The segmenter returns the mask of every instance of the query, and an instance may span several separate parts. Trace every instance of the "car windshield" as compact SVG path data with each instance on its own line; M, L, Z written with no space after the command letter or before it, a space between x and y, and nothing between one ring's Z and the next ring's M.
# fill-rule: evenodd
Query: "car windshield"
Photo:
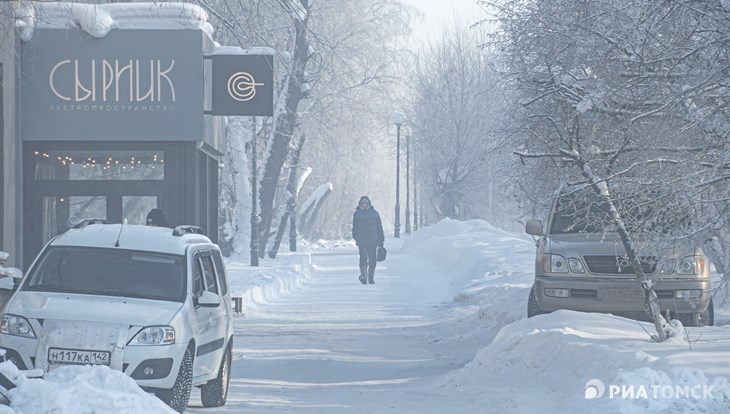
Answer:
M615 232L615 226L606 203L599 201L595 195L590 193L577 193L569 195L561 196L557 201L550 228L550 234L592 233ZM628 198L619 198L614 201L624 224L629 231L636 232L658 231L666 233L667 224L662 224L661 217L654 212L650 203L646 203Z
M574 198L561 197L557 202L550 229L550 234L587 233L598 233L602 232L604 228L604 224L609 223L608 208L604 205L597 203L592 203Z
M107 296L114 296L183 302L185 297L185 269L183 256L116 249L51 246L42 256L21 290L74 293Z

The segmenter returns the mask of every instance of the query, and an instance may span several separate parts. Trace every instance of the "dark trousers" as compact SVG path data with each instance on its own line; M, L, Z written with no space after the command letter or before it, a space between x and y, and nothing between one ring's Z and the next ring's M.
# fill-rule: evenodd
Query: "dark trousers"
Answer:
M368 266L374 269L377 263L376 258L377 246L358 246L360 258L359 263L360 268L366 267Z

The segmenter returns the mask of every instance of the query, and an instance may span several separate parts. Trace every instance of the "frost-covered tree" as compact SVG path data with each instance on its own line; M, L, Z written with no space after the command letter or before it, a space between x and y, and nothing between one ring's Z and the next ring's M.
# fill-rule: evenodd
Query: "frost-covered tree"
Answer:
M522 189L537 189L543 183L543 201L550 198L556 183L575 189L586 188L596 193L596 202L608 208L604 228L618 233L639 281L647 293L647 309L654 319L659 339L664 339L671 330L659 311L650 277L642 271L640 256L656 249L660 239L688 239L700 244L714 231L726 234L730 143L727 126L728 104L728 9L719 1L552 1L485 1L493 10L497 29L489 42L500 53L507 86L516 98L510 111L513 138L519 141L517 154L528 163L536 159L540 175L524 176Z
M413 133L417 140L418 166L425 198L430 201L430 208L438 218L448 217L458 219L465 219L478 217L487 218L491 197L497 192L495 185L499 170L499 151L502 138L498 131L498 121L501 117L500 111L504 106L504 100L496 87L498 80L489 53L479 47L484 41L481 31L453 25L434 43L420 53L413 71Z
M313 169L313 182L332 182L342 192L334 192L322 209L328 211L320 215L328 218L313 227L315 233L336 237L346 235L353 195L343 191L364 187L360 174L348 172L353 165L372 166L384 158L377 145L371 145L379 139L376 118L381 118L381 108L388 97L384 90L393 77L393 65L397 44L392 40L402 34L409 17L409 10L397 0L357 1L332 0L311 2L286 1L274 2L219 0L198 0L199 4L208 11L216 28L216 38L222 43L244 47L267 46L276 50L278 96L276 104L277 114L271 119L258 119L263 122L264 146L257 151L262 155L260 177L261 254L289 199L286 190L293 148L292 136L299 131L306 133L309 139L302 155L302 164ZM242 214L225 213L223 218L239 217L235 225L227 221L222 230L234 238L245 240L249 226L241 221ZM228 160L233 162L223 175L234 174L244 169L235 165L246 160L229 154ZM233 188L224 203L231 210L245 211L229 196L239 192ZM223 180L224 186L249 188L236 180ZM302 194L306 198L314 188L304 187ZM251 139L245 133L228 139ZM338 213L340 208L347 210L347 215ZM234 242L237 246L244 246L245 242Z

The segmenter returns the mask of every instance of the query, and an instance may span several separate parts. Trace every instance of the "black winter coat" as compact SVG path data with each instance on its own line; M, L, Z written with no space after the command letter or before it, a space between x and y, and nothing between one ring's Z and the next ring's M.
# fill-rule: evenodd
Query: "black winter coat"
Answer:
M369 247L373 247L381 245L384 243L384 233L381 219L378 212L372 207L367 210L363 210L358 207L355 212L353 218L353 236L358 246Z

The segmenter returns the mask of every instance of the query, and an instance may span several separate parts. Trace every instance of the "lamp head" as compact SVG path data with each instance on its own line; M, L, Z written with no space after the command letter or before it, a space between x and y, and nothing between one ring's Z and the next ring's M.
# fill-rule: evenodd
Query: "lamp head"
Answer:
M395 112L393 116L393 120L394 122L397 126L401 126L405 121L405 115L401 112Z

